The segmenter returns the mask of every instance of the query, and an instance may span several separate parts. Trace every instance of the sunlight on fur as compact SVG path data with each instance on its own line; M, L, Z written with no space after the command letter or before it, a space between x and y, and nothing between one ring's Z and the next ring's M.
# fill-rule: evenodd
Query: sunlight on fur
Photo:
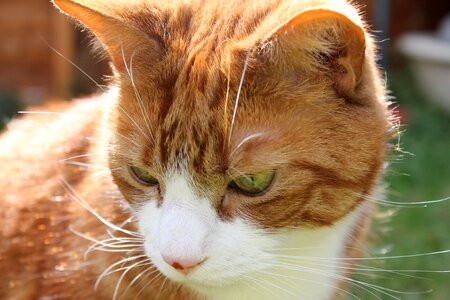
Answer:
M404 205L384 199L380 180L395 121L388 111L385 86L375 61L376 52L374 41L357 9L346 1L316 0L288 1L122 1L52 0L56 7L92 33L97 49L111 60L114 76L103 94L57 106L33 110L11 123L0 139L0 151L2 204L0 237L6 244L0 248L1 283L0 299L339 299L346 296L356 298L347 288L354 286L377 300L380 293L388 299L398 299L409 291L398 291L351 278L352 273L412 273L420 270L388 270L365 266L363 260L402 258L398 257L365 257L365 244L376 204ZM449 252L442 251L416 255L435 255Z

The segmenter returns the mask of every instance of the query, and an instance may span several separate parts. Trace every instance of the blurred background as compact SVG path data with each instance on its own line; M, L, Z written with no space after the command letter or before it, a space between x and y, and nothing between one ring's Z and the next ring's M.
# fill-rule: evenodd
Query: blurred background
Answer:
M380 212L375 224L374 236L368 254L375 257L420 254L450 249L450 200L426 205L404 203L431 201L450 196L450 1L430 0L353 0L360 5L379 43L381 57L380 61L394 102L392 106L401 123L401 138L392 142L401 147L392 153L385 181L389 188L387 202L379 203ZM99 60L95 54L91 53L87 36L53 8L49 0L0 0L0 131L21 110L50 101L67 101L71 98L99 92L94 83L67 60L71 61L99 83L104 83L104 76L110 74L108 62ZM380 299L395 299L387 294L403 299L450 299L450 277L448 273L430 272L399 272L407 275L374 271L354 276L356 280L364 281L390 290L371 291ZM405 258L369 260L360 263L374 268L398 270L422 270L427 271L450 270L450 255L446 253ZM351 292L363 299L369 299L367 292L355 286ZM431 289L433 293L418 294Z

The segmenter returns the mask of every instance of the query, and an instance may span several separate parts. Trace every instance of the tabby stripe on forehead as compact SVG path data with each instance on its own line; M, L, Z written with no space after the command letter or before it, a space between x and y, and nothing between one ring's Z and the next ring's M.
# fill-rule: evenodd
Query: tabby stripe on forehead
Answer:
M160 160L163 165L167 164L169 158L172 154L169 150L169 149L174 148L172 144L176 136L180 126L180 122L178 119L174 119L172 123L169 125L164 126L161 128L160 143ZM169 127L168 129L165 127Z
M226 93L227 83L227 79L225 75L223 73L219 72L218 74L217 72L218 79L214 86L215 87L212 87L211 99L208 99L208 106L210 110L215 110L218 108L222 108L222 104L224 103Z
M193 161L193 167L196 172L201 172L203 169L204 156L207 151L206 146L207 148L207 142L205 137L197 126L192 126L191 131L192 133L193 145L191 145L191 149L192 149L189 154L190 154L189 161Z
M173 71L173 72L161 81L160 85L163 90L162 92L163 96L160 100L160 104L159 117L160 124L163 124L164 120L166 117L175 99L175 95L174 88L175 90L175 85L178 79L179 74L175 71Z

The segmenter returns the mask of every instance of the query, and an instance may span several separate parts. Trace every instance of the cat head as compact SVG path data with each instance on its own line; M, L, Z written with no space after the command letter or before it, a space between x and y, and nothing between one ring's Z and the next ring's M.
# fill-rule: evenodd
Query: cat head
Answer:
M69 0L53 0L57 6L93 32L112 60L117 94L109 112L109 128L112 132L108 147L112 175L121 192L132 208L145 241L146 253L161 272L173 280L185 282L195 288L217 286L238 280L271 264L274 258L271 252L288 232L300 230L306 235L324 228L333 228L360 205L364 196L372 192L383 164L388 124L384 102L384 89L375 65L372 41L365 31L356 11L345 2L316 1L290 2L262 1L258 6L242 1L184 3L176 1L106 5L101 2L81 3Z

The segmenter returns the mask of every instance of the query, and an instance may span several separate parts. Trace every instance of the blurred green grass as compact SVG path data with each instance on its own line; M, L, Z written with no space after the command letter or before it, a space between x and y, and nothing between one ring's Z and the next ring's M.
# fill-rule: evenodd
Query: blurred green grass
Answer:
M12 118L16 115L19 110L23 108L23 106L18 95L14 92L2 90L0 88L0 132Z
M388 187L387 200L399 202L418 202L435 200L450 196L450 115L429 101L419 89L408 67L390 74L389 87L395 97L404 120L400 142L403 153L394 153L385 180ZM450 249L450 200L445 202L411 208L395 208L388 205L379 205L381 212L396 212L388 221L375 222L376 239L372 247L372 256L394 256L420 254ZM358 280L362 280L374 285L405 292L416 292L434 290L430 293L420 294L403 294L385 291L401 299L414 299L439 300L450 299L450 273L405 272L408 276L396 274L371 272L370 277L358 275L353 277ZM450 270L450 253L417 257L369 261L364 265L393 270ZM353 288L351 291L363 299L377 299L358 288ZM381 299L396 299L380 292L373 291ZM409 277L409 275L421 277L417 278ZM379 275L389 278L375 277Z

